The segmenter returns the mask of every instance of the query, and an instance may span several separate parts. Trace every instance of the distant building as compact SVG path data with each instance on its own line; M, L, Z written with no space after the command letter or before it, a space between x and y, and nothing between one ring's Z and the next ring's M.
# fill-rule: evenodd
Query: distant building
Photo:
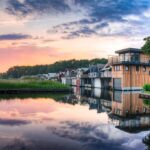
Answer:
M89 77L91 80L92 87L98 88L102 88L101 80L100 75L101 71L105 65L106 64L98 64L96 65L90 65L89 68L90 72L89 73Z
M67 69L63 74L61 77L61 82L64 84L75 86L76 86L76 80L77 74L76 70L72 69Z
M77 71L77 76L75 77L77 77L76 81L76 85L77 87L81 87L82 85L83 84L81 79L83 74L88 71L88 68L78 68Z
M59 74L57 73L50 73L46 74L42 74L34 75L22 76L21 79L34 78L32 79L36 78L44 80L58 80Z
M40 78L40 79L47 80L53 80L51 79L56 80L57 80L59 76L59 74L57 73L50 73L46 74L40 74L36 76Z
M96 65L90 65L87 71L82 74L81 79L82 84L81 85L85 87L96 88L102 88L101 82L100 75L102 68L106 65L102 64L98 64Z

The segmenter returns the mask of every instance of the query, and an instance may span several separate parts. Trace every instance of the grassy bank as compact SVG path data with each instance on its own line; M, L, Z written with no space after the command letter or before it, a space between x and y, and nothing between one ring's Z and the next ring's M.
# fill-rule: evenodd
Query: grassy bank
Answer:
M70 88L69 86L61 84L61 83L54 81L37 80L36 80L0 80L0 90L8 90L19 89L17 90L21 89L19 90L23 89L21 90L25 89L38 90L63 90L63 89L65 90L69 90Z

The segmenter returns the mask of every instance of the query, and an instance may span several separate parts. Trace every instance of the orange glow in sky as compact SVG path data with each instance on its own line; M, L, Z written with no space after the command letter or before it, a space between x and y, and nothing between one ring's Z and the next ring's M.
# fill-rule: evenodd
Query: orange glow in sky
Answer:
M111 1L109 7L105 2L97 1L87 1L83 2L79 0L64 0L55 2L50 0L44 2L36 0L29 2L29 0L17 0L14 2L9 0L7 1L0 1L0 72L4 72L9 68L16 65L20 66L25 65L50 64L54 62L62 60L77 59L107 58L108 55L112 55L116 50L129 47L133 47L140 48L143 44L143 38L149 35L150 31L146 28L150 25L150 17L149 13L150 7L149 1L144 1L144 6L142 1L137 4L132 4L132 8L130 2L125 4L120 1L112 3ZM101 9L102 6L106 9Z

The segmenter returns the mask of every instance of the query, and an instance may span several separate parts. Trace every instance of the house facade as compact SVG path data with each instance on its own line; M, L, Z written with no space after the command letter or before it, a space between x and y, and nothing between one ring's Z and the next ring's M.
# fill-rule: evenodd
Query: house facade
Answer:
M102 64L98 64L96 65L90 65L87 71L82 74L81 79L81 84L82 82L81 86L83 87L98 88L102 88L100 75L102 68L106 65Z
M89 68L78 68L77 71L76 82L76 86L79 87L83 86L82 75L89 70L87 69Z
M141 90L146 83L150 83L150 57L147 56L143 54L143 52L139 49L132 48L128 48L122 50L116 51L117 56L113 56L109 57L108 63L112 66L112 88L115 90L131 90L129 91L136 90Z

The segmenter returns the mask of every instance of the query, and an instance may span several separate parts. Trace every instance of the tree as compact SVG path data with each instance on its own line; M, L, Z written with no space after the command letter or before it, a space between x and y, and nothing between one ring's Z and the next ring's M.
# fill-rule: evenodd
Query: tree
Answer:
M144 47L143 45L142 50L146 55L150 56L150 37L146 37L148 38L144 38L145 42Z

